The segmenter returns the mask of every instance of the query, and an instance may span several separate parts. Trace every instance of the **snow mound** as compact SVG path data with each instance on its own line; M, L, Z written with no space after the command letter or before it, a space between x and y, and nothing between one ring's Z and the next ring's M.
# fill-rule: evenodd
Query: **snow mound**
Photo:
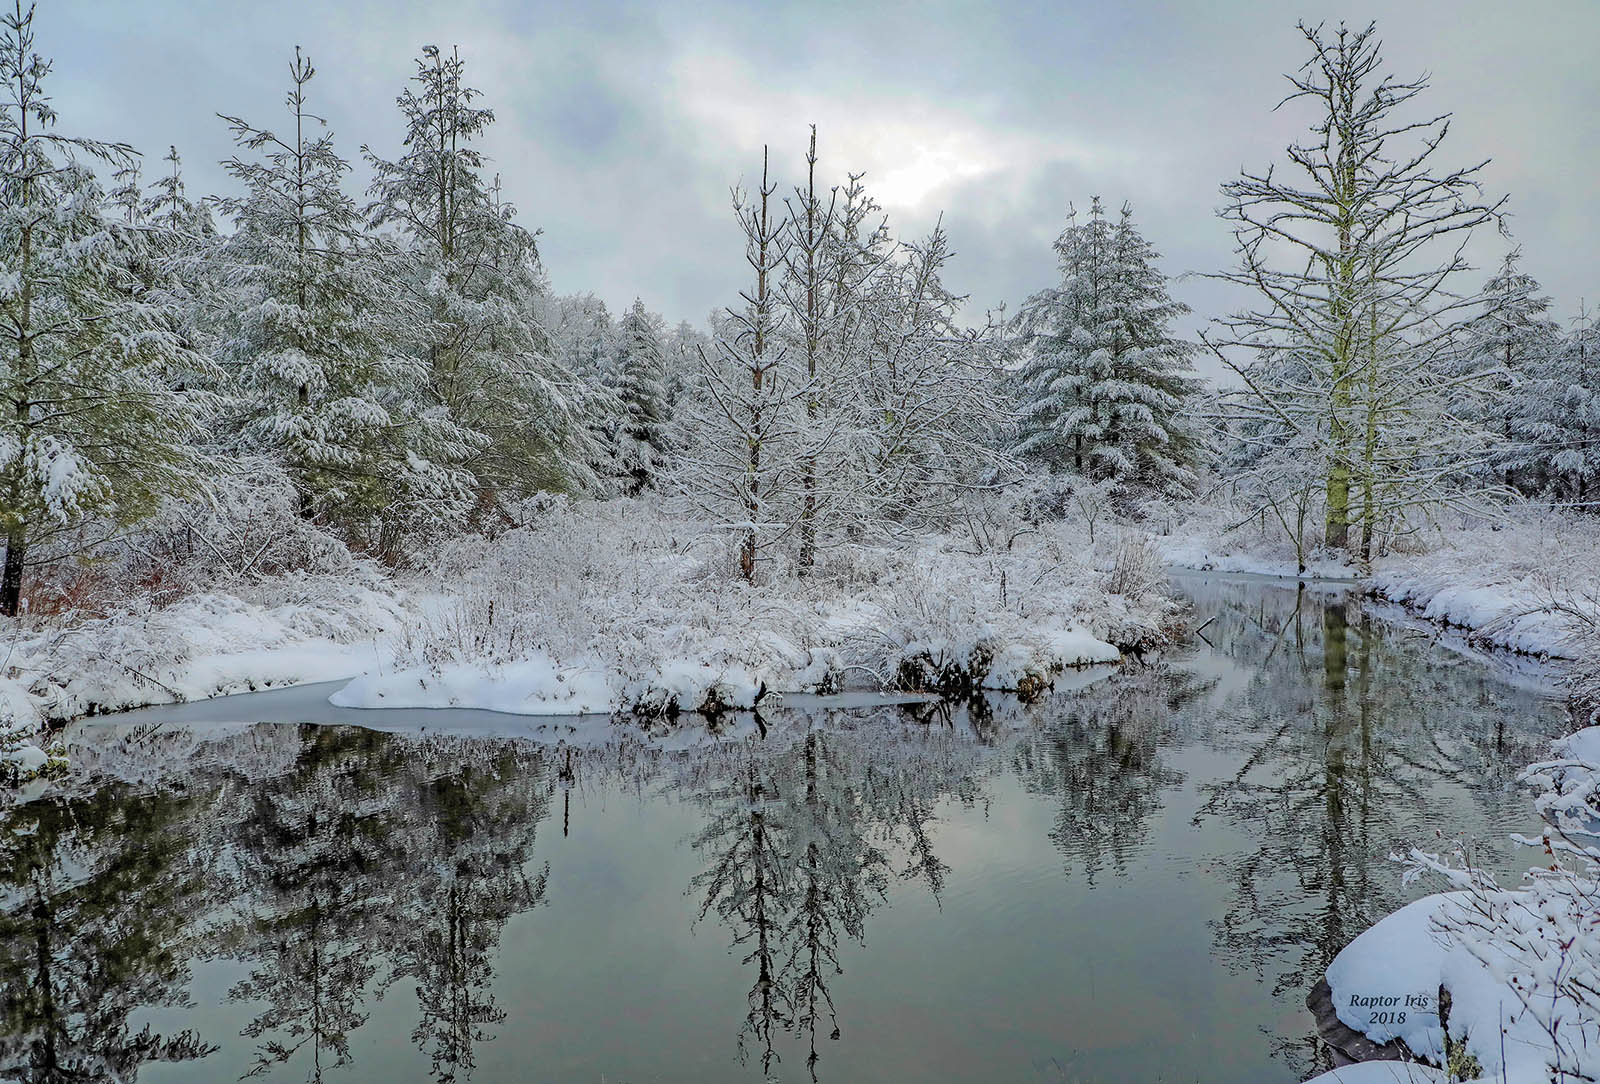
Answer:
M564 668L542 655L516 663L485 668L463 663L435 670L411 669L389 674L359 676L328 698L333 706L357 708L472 708L525 715L573 715L611 712L615 706L614 696L601 672L586 668Z
M1372 1061L1335 1069L1312 1078L1304 1084L1448 1084L1453 1079L1445 1071L1420 1064L1389 1061Z

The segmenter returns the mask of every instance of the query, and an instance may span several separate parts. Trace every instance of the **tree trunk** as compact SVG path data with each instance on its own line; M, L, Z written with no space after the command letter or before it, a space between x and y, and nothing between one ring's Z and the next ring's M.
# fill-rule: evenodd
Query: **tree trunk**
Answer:
M1369 299L1370 321L1368 371L1366 385L1366 414L1362 466L1362 497L1360 554L1364 569L1370 570L1373 538L1377 513L1375 473L1379 426L1379 397L1381 384L1379 377L1379 354L1377 338L1377 314L1375 303Z
M3 575L0 579L0 615L14 617L19 613L26 548L26 543L23 529L19 524L8 533Z

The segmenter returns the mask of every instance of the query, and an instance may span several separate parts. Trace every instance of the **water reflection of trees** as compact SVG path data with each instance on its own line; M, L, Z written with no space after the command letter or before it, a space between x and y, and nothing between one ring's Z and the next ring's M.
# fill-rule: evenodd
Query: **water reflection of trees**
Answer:
M706 863L689 888L701 900L700 919L714 916L726 929L751 977L746 1016L737 1041L742 1058L754 1049L766 1074L776 1058L775 1039L786 1031L805 1043L807 1068L816 1079L819 1031L831 1040L841 1037L830 984L843 973L841 945L863 942L868 916L886 897L891 880L919 881L936 897L948 868L935 852L933 822L941 800L974 801L989 752L971 731L948 719L931 725L900 717L898 712L878 712L852 727L848 718L817 719L797 713L784 719L782 732L712 750L693 774L689 795L704 810L705 824L692 843Z
M1505 719L1534 715L1529 696L1490 678L1479 666L1437 650L1421 638L1393 629L1344 597L1224 586L1197 592L1202 611L1217 618L1206 634L1248 677L1230 696L1207 706L1204 728L1213 744L1232 752L1240 767L1230 777L1206 786L1196 822L1219 816L1256 841L1227 863L1231 900L1214 930L1220 959L1270 980L1275 994L1301 998L1322 976L1331 960L1356 934L1403 903L1406 893L1390 854L1404 841L1421 842L1436 832L1479 834L1508 800L1514 768L1532 757L1546 736L1524 726L1507 733ZM1278 1042L1279 1053L1303 1073L1331 1067L1331 1052L1311 1037ZM1474 803L1452 800L1450 824L1429 816L1441 793L1467 791L1477 803L1478 823L1469 820Z
M256 1012L241 1034L257 1044L246 1076L288 1063L312 1080L351 1060L350 1037L366 1020L369 1001L402 979L414 985L418 1015L412 1038L441 1082L470 1076L475 1049L504 1017L489 992L499 935L510 916L541 901L548 869L531 864L535 827L545 814L544 749L495 741L434 743L345 728L259 727L210 743L182 740L169 733L123 735L115 751L91 761L142 783L107 782L9 810L0 834L5 870L0 912L0 1071L26 1081L134 1081L143 1062L208 1057L225 1036L162 1035L128 1022L152 1008L187 1005L191 960L238 960L248 972L226 995ZM158 766L177 744L193 759Z
M1178 710L1210 690L1211 680L1181 670L1159 667L1118 675L1087 691L1056 697L1045 720L1019 739L1013 758L1014 769L1027 790L1048 798L1059 806L1050 838L1062 855L1068 876L1078 867L1092 887L1108 863L1115 874L1124 874L1131 859L1147 842L1155 815L1162 809L1163 792L1181 783L1184 775L1164 762L1162 746L1174 739Z
M12 810L0 835L0 1077L21 1082L134 1081L144 1063L198 1059L214 1049L191 1029L165 1034L129 1023L134 1007L186 1005L193 937L186 915L210 887L206 862L188 846L201 802L181 793L142 794L118 785L72 801L40 801Z
M1050 835L1068 875L1092 884L1128 872L1186 781L1174 747L1198 742L1233 758L1238 773L1198 788L1199 820L1215 820L1247 837L1224 871L1225 908L1215 930L1217 956L1297 998L1351 936L1399 900L1387 854L1443 786L1513 803L1511 768L1536 754L1537 737L1495 725L1529 710L1503 687L1320 599L1258 589L1198 599L1219 655L1128 673L1026 709L1015 702L773 715L744 735L681 749L620 738L590 749L553 749L530 740L382 734L350 728L250 727L205 737L179 729L127 734L78 759L91 770L68 792L10 811L0 841L0 1070L27 1081L137 1079L141 1063L207 1057L220 1042L247 1054L215 1075L281 1071L314 1079L349 1060L375 998L394 988L415 995L411 1039L436 1080L469 1080L484 1043L514 1024L493 995L500 941L511 918L540 905L550 887L535 835L548 816L566 832L573 786L673 795L694 807L700 826L689 841L699 870L688 886L702 923L722 930L744 970L736 1047L765 1073L795 1049L815 1078L826 1042L849 1028L834 1008L854 950L897 885L939 904L953 871L940 832L952 809L986 807L1003 776L1050 806ZM251 1017L242 1037L156 1032L140 1023L152 1009L186 1004L193 960L222 961L242 974L228 993ZM1300 1063L1323 1057L1312 1045L1288 1055Z
M821 1044L842 1034L833 996L850 954L894 885L915 886L938 904L951 868L938 849L939 822L953 808L985 806L994 776L1015 769L1026 787L1060 804L1052 839L1093 880L1105 866L1121 871L1177 776L1159 756L1172 713L1194 690L1153 671L1030 709L1013 702L777 714L741 739L670 750L626 740L574 751L517 740L399 736L341 727L243 727L209 741L181 729L127 732L84 758L99 773L139 783L80 781L76 793L14 810L12 828L35 816L60 828L6 833L16 856L5 902L6 1057L42 1059L92 1049L115 1074L84 1078L134 1080L140 1060L206 1057L228 1036L156 1035L126 1023L134 1011L186 1003L190 960L219 960L244 971L225 996L249 1010L247 1063L228 1072L298 1074L314 1081L348 1063L373 1001L398 983L415 991L413 1041L438 1081L470 1079L478 1046L506 1022L492 991L498 944L508 920L544 901L549 867L534 858L536 830L560 790L564 832L575 779L640 793L661 788L690 800L704 819L691 844L703 866L690 885L702 920L724 928L750 978L737 1047L768 1071L788 1041L798 1044L815 1078ZM36 940L48 936L52 967L115 971L117 979L55 975L43 1001L9 994L42 985L31 971ZM146 923L122 950L145 955L122 962L104 944L108 912ZM52 862L73 878L48 877Z

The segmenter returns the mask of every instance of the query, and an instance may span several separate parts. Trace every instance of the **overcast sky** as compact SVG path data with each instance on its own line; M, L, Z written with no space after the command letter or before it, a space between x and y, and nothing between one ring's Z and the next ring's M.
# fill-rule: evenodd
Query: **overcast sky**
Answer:
M942 211L958 255L946 280L980 308L1017 300L1054 279L1052 242L1071 203L1129 201L1172 274L1213 271L1231 263L1230 236L1215 216L1219 185L1241 168L1272 164L1308 118L1302 111L1271 111L1305 54L1294 21L1378 19L1390 68L1403 76L1432 73L1431 108L1456 114L1445 162L1493 160L1484 175L1493 194L1510 193L1516 239L1565 319L1583 297L1600 301L1600 268L1596 268L1600 6L1598 0L1461 0L1334 4L1252 0L962 4L746 3L339 2L204 3L197 0L42 0L36 22L40 50L57 61L51 85L64 132L131 141L155 167L170 142L183 153L191 193L227 190L218 162L232 150L219 111L277 125L294 45L304 46L320 69L310 93L351 160L364 142L392 158L401 132L394 101L422 44L457 45L498 120L484 144L526 224L544 229L543 256L558 292L594 291L617 312L638 294L653 309L698 323L743 286L740 240L727 205L729 185L759 172L763 142L785 182L799 180L808 123L818 124L823 170L862 170L902 236L927 230ZM1204 317L1228 303L1219 285L1190 277L1173 288ZM1499 249L1486 241L1475 257L1492 263Z

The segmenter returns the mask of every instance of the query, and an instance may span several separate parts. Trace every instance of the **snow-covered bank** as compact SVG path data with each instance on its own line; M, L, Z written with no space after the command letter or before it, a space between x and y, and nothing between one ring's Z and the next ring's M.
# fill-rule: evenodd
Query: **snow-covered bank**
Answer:
M489 543L458 547L441 566L455 597L400 638L395 670L367 674L332 698L343 707L477 707L525 714L626 713L647 717L751 708L767 695L859 688L963 693L982 688L1037 693L1068 668L1120 661L1122 648L1139 650L1161 644L1178 609L1163 590L1157 565L1138 543L1093 545L1068 524L1030 525L999 545L986 545L971 534L935 537L901 546L840 546L808 577L778 568L752 586L730 582L728 535L658 513L637 501L553 507L533 525L509 531Z
M13 623L0 658L0 765L11 765L10 775L24 778L48 766L46 753L37 743L45 727L79 717L151 705L190 701L256 689L351 677L385 664L393 637L418 616L406 592L368 567L357 567L349 575L277 576L231 594L208 593L191 596L165 607L124 608L96 618Z
M1426 1065L1389 1061L1369 1062L1337 1068L1306 1081L1305 1084L1448 1084L1452 1079L1446 1072Z
M13 624L0 675L0 753L14 780L51 767L34 740L45 726L80 716L282 685L354 678L332 698L341 707L477 708L528 715L631 714L647 718L751 708L768 695L863 689L965 695L982 688L1037 695L1072 668L1119 662L1122 650L1140 651L1163 643L1178 613L1153 550L1102 526L1097 545L1074 524L1007 523L895 545L835 547L805 578L776 567L750 586L732 579L728 535L662 513L640 501L555 503L519 529L458 541L427 574L389 576L358 562L338 574L272 574L247 585L192 594L164 607L125 607L96 618L43 618Z
M1600 729L1592 728L1555 743L1553 760L1529 766L1520 778L1537 792L1535 804L1550 825L1541 837L1520 841L1540 849L1544 857L1518 887L1503 887L1474 865L1464 847L1449 859L1414 851L1410 859L1413 872L1441 875L1453 890L1419 899L1378 922L1341 951L1326 972L1339 1020L1379 1044L1399 1038L1411 1052L1461 1075L1528 1084L1555 1079L1590 1079L1600 1047L1600 848L1591 832L1600 814Z
M1600 617L1600 517L1553 512L1530 504L1511 510L1503 521L1428 529L1403 539L1404 547L1376 556L1365 571L1346 555L1318 550L1305 555L1303 572L1293 547L1278 532L1255 521L1233 526L1217 509L1205 509L1171 534L1150 540L1168 563L1184 568L1356 582L1373 597L1401 605L1424 619L1462 631L1477 646L1551 658L1580 659L1593 654Z

